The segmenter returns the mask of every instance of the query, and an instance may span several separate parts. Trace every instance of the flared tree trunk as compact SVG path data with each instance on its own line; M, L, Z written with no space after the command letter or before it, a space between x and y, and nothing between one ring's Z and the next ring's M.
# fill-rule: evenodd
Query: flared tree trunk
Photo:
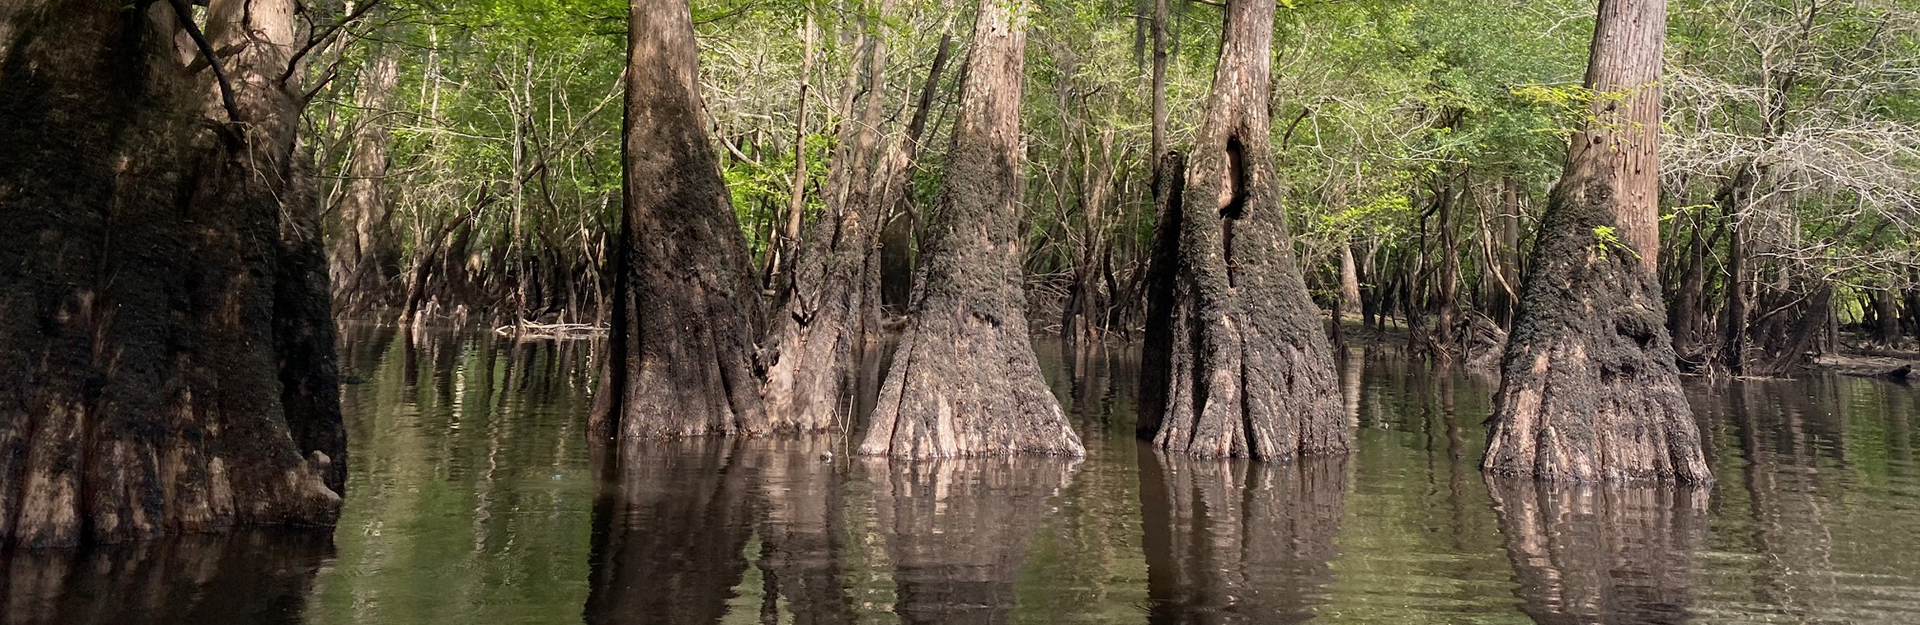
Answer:
M1689 482L1711 482L1697 429L1680 385L1657 276L1659 83L1666 23L1665 0L1602 0L1585 85L1596 93L1626 95L1596 98L1588 127L1574 134L1565 170L1550 196L1506 354L1484 469L1494 473L1573 481L1661 479Z
M764 346L771 356L760 392L772 427L777 430L809 432L844 428L842 405L848 403L863 346L870 332L877 330L877 289L869 289L870 275L876 268L882 208L873 183L878 137L884 109L886 48L882 37L866 35L864 56L856 55L852 71L868 77L864 89L850 84L847 113L833 167L843 187L829 198L830 212L813 226L795 260L790 292L769 323L771 328ZM880 11L884 18L892 1L881 0Z
M1275 4L1254 0L1234 0L1228 3L1222 49L1213 92L1178 202L1161 213L1159 244L1178 244L1177 252L1155 251L1173 261L1174 279L1149 293L1150 307L1169 317L1149 321L1151 364L1166 367L1166 393L1160 405L1144 406L1141 426L1161 449L1203 457L1248 457L1279 460L1302 454L1345 454L1349 443L1331 351L1317 306L1311 299L1295 259L1280 202L1271 157L1269 122L1270 51Z
M331 524L337 516L345 462L325 264L306 174L295 162L296 101L284 84L292 51L304 44L292 0L214 0L206 10L205 27L191 20L187 2L155 2L127 11L120 4L73 0L27 0L0 8L0 163L0 237L20 244L0 247L0 460L0 542L37 546L124 540L250 524ZM229 50L210 67L200 49Z
M701 117L695 42L689 6L684 0L633 0L630 5L630 39L624 150L624 204L614 278L614 310L603 377L589 427L600 438L615 436L622 440L768 431L769 427L758 390L751 345L757 317L752 274L744 241Z
M882 388L861 453L922 458L1020 453L1082 455L1084 450L1042 377L1028 336L1015 214L1022 188L1018 166L1020 101L1024 62L1026 4L1017 1L981 0L944 182L932 214L921 256L924 267L906 326Z

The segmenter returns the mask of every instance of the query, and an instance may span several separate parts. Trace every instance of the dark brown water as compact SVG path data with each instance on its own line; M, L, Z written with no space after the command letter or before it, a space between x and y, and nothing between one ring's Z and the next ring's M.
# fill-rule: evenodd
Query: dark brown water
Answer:
M591 468L581 423L593 382L588 342L515 344L479 334L418 337L354 327L343 364L364 381L345 390L352 444L350 493L337 533L255 532L56 555L12 554L3 565L6 623L370 624L641 623L1255 623L1920 622L1920 465L1913 457L1920 390L1848 377L1692 386L1719 484L1710 490L1553 487L1485 479L1477 470L1492 379L1428 371L1393 351L1351 352L1340 368L1360 447L1353 457L1279 465L1164 460L1142 449L1131 436L1135 363L1128 349L1064 355L1057 344L1039 344L1043 365L1089 447L1085 460L1001 459L904 464L850 458L839 439L656 444L602 490Z

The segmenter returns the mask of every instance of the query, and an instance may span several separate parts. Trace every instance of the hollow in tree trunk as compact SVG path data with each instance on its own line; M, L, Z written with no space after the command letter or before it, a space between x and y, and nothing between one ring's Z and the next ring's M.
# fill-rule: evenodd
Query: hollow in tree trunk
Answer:
M1043 378L1028 336L1015 211L1022 189L1018 167L1020 101L1024 61L1026 4L1017 1L981 0L945 175L921 256L924 268L900 343L882 388L861 453L922 458L1023 453L1082 455L1084 450Z
M1661 479L1689 482L1711 482L1697 428L1681 388L1657 278L1659 85L1666 20L1665 0L1602 0L1585 85L1600 96L1593 101L1593 120L1573 137L1563 176L1549 197L1506 354L1484 469L1495 473L1574 481Z
M624 151L624 205L616 255L614 308L602 380L589 427L600 439L615 435L622 440L768 431L752 360L751 340L757 314L752 275L743 238L701 117L694 36L688 4L682 0L632 0Z
M0 247L0 465L0 543L55 547L85 540L117 541L251 524L329 525L337 518L345 459L325 269L304 171L296 163L297 100L285 86L290 52L303 44L292 0L214 0L198 22L186 2L155 2L130 11L118 4L76 0L29 0L0 7L0 146L0 237L22 244ZM190 30L198 49L230 50L213 67L193 48L176 48Z
M1157 243L1178 245L1177 251L1155 250L1156 258L1171 258L1173 280L1155 280L1148 307L1165 318L1148 320L1150 365L1165 368L1166 392L1156 405L1143 405L1142 434L1152 433L1157 448L1198 456L1285 459L1300 454L1344 454L1350 446L1331 352L1318 309L1311 299L1293 254L1272 167L1269 124L1270 51L1275 7L1270 1L1234 0L1228 4L1223 45L1212 94L1182 190L1165 195L1181 199L1161 213Z

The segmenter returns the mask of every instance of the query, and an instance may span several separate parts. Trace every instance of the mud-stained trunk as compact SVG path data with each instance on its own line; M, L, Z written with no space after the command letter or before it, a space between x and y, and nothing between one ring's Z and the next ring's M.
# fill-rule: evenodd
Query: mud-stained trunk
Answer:
M339 235L331 252L331 276L338 310L344 314L358 314L395 303L394 284L399 274L397 237L390 224L391 209L385 187L389 139L387 109L398 78L399 45L377 45L362 73L354 99L362 118L356 120L350 137L351 146L340 203L335 210Z
M846 429L846 414L862 347L878 328L876 292L868 287L875 265L883 206L875 195L874 174L879 131L885 106L885 41L875 34L863 35L865 55L854 55L850 74L865 76L865 85L852 82L834 167L841 189L829 196L829 213L814 224L794 262L790 291L783 306L773 313L764 346L766 372L760 393L773 430L809 432ZM892 1L880 0L879 16L888 17Z
M1023 453L1082 455L1084 450L1042 377L1029 337L1020 272L1016 212L1022 188L1019 167L1019 114L1024 62L1026 4L1017 1L984 0L980 3L945 177L921 251L923 268L903 333L859 453L923 458Z
M222 57L223 90L201 58L172 2L151 3L141 10L77 0L33 0L0 7L0 146L0 237L22 243L0 251L0 428L0 542L40 546L135 539L248 524L330 524L336 519L345 463L325 272L306 175L295 160L296 101L281 83L289 52L302 43L291 0L215 0L193 32L213 47L232 46L243 29L264 43Z
M1563 177L1550 195L1504 360L1484 469L1493 473L1572 481L1675 480L1685 482L1711 482L1697 428L1680 385L1657 277L1659 82L1666 23L1665 0L1602 0L1585 86L1599 93L1625 93L1626 97L1596 99L1589 126L1574 135Z
M631 7L624 149L624 205L614 271L614 305L606 366L590 419L590 430L598 438L636 439L736 433L763 433L769 429L759 393L751 345L759 308L745 244L701 116L694 36L688 3L678 0L633 0Z
M1172 343L1147 347L1167 353L1167 397L1159 419L1143 418L1141 425L1156 424L1155 445L1161 449L1203 457L1248 457L1277 460L1304 454L1346 453L1351 437L1343 422L1337 378L1320 311L1310 297L1294 255L1273 171L1269 129L1270 53L1275 6L1269 2L1234 0L1227 7L1224 40L1212 95L1186 175L1182 201L1168 211L1180 213L1177 239L1160 233L1158 240L1178 244L1172 293L1156 292L1149 299L1166 301L1169 319L1149 323L1171 329L1160 336Z
M331 537L322 532L250 531L224 536L188 536L134 546L120 546L85 552L25 552L13 554L0 572L0 620L17 625L77 625L81 624L174 625L185 623L252 623L262 625L298 625L318 569L332 558Z
M1151 624L1193 622L1193 615L1207 615L1201 622L1300 623L1314 618L1316 607L1326 602L1347 492L1349 468L1345 457L1303 459L1287 465L1240 462L1199 462L1180 456L1162 455L1142 448L1141 487Z
M1537 623L1552 625L1615 622L1654 623L1683 623L1692 620L1694 554L1706 541L1708 491L1692 487L1666 488L1543 483L1525 479L1494 478L1488 486L1517 581L1522 610Z
M913 264L913 239L917 226L916 212L913 208L912 182L918 163L918 155L939 86L951 57L953 42L951 34L943 33L915 104L913 115L898 143L888 154L886 164L882 169L885 183L880 202L888 220L882 235L880 255L880 303L890 312L904 311L911 295Z
M928 462L869 460L863 463L872 481L878 531L885 537L897 591L894 611L906 624L997 624L1010 622L1016 602L1015 586L1029 544L1053 498L1069 485L1076 470L1074 461L1054 458L1016 458L1012 459L947 459Z
M632 441L622 442L618 459L598 459L607 489L595 503L588 594L583 621L592 625L634 623L714 624L729 612L728 601L749 567L744 550L755 528L755 469L738 457L734 442L713 438L651 443L642 450Z

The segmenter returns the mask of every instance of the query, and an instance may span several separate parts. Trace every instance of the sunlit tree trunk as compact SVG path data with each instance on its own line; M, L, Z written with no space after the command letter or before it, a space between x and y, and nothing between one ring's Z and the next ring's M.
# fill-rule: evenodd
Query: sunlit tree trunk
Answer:
M845 119L833 167L841 189L829 196L829 214L819 220L808 234L794 263L790 291L771 321L765 348L770 357L761 393L772 427L779 430L817 431L844 427L841 406L849 397L867 334L877 329L877 306L870 300L869 273L875 270L880 217L884 208L873 192L880 125L885 107L885 44L881 36L863 35L865 55L854 55L849 73L867 78L863 89L857 81L849 85ZM891 5L890 0L880 0L879 12L884 19Z
M1490 472L1569 481L1644 480L1711 481L1697 429L1680 386L1657 277L1659 83L1666 24L1665 0L1602 0L1585 84L1596 94L1589 124L1573 136L1563 176L1549 198L1505 359L1484 469Z
M1029 453L1081 455L1084 450L1042 377L1029 339L1021 281L1016 211L1021 196L1019 126L1027 4L1017 1L981 0L940 198L932 210L921 257L924 266L905 327L860 451L864 454L927 457Z
M374 306L392 304L391 282L398 274L398 248L389 222L390 210L385 185L389 137L386 111L398 78L399 47L395 45L378 45L362 73L354 101L361 114L350 135L351 147L340 203L336 209L340 235L336 240L331 260L335 299L341 312L349 314L365 312Z
M1345 453L1350 445L1331 353L1319 310L1310 297L1295 258L1282 211L1270 145L1270 56L1275 4L1253 0L1234 0L1228 4L1222 49L1213 91L1186 176L1182 200L1161 215L1159 243L1179 245L1176 252L1155 251L1171 259L1175 278L1149 293L1150 306L1169 318L1149 319L1151 365L1166 369L1166 394L1160 406L1143 406L1142 433L1152 431L1159 449L1205 457L1291 458L1295 455Z
M697 51L688 4L682 0L633 0L631 4L624 149L624 203L615 272L614 310L603 382L591 417L596 436L627 440L713 434L765 432L769 429L754 373L751 342L757 315L750 260L702 118L696 66Z
M345 460L324 253L318 239L310 181L295 155L297 119L302 98L286 86L293 53L307 41L291 0L214 0L197 21L187 1L141 4L142 10L81 0L29 0L0 6L0 146L0 237L17 243L0 249L0 421L0 541L35 546L123 540L249 524L331 524L337 517ZM211 65L201 50L229 50Z

